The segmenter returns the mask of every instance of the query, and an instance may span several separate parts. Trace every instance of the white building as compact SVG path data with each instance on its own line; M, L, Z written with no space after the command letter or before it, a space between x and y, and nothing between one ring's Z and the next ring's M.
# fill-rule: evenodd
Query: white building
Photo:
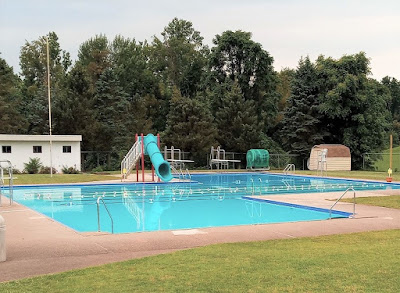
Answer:
M25 168L23 163L28 163L31 158L39 158L43 166L50 167L50 135L18 135L0 134L0 160L8 160L12 162L13 167L21 171ZM81 147L82 135L52 135L52 166L60 173L63 167L73 167L81 171Z

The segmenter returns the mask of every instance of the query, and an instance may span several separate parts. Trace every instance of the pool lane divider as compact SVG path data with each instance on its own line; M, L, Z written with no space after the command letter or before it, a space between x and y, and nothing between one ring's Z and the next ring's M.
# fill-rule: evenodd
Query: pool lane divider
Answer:
M284 206L296 208L309 210L321 212L329 214L330 210L328 209L315 207L302 205L295 204L270 200L266 199L256 198L248 196L244 196L241 198L248 200L256 201L260 202L267 203ZM352 214L352 213L345 212L336 210L332 210L332 214L340 216L349 218Z

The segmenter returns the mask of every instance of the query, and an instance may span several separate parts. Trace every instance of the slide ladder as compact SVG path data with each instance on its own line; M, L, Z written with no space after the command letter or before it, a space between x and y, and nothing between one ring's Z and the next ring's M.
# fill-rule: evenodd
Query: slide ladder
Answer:
M121 163L121 173L123 176L125 180L130 173L139 160L141 155L141 141L137 140L135 143L124 158Z

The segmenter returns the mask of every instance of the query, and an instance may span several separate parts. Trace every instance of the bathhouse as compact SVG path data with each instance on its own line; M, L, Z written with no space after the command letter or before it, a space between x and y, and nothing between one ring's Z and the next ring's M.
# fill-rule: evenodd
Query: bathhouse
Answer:
M14 168L20 171L24 170L24 163L28 163L31 158L39 158L43 166L50 167L50 135L26 135L4 134L0 134L0 160L9 160L12 164ZM82 135L51 135L52 146L51 151L52 165L59 173L64 166L69 167L73 167L80 171L81 167L81 147Z

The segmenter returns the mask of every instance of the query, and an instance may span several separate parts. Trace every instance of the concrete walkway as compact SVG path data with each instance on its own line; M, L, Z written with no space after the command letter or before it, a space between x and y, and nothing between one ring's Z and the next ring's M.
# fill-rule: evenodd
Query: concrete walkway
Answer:
M318 221L212 228L177 231L165 231L121 234L87 233L79 233L17 203L10 207L4 200L0 209L0 213L6 220L7 261L0 263L0 282L81 268L137 258L218 243L252 241L293 238L392 229L400 229L400 210L376 207L357 205L356 210L357 214L355 219L339 219ZM263 197L274 200L318 207L329 208L333 202L325 199L335 199L342 193L321 193L319 194L292 194ZM335 209L352 212L353 204L345 203L339 203ZM387 191L375 192L357 192L357 196L384 195ZM394 193L393 189L390 194Z

